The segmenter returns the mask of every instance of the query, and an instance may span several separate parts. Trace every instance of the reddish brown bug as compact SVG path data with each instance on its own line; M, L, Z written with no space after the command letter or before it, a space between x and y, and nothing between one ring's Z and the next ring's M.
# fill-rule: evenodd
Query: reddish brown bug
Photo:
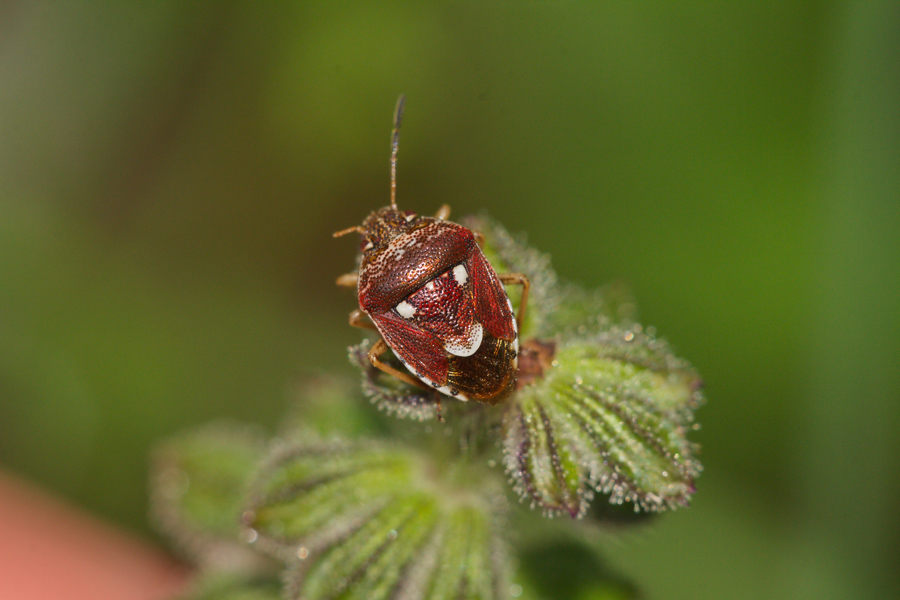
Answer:
M514 388L517 374L518 336L529 292L529 280L522 274L509 273L498 276L481 251L477 235L467 228L445 220L449 213L449 207L443 205L434 217L419 216L410 211L399 211L396 204L396 167L400 122L405 101L401 95L395 110L391 144L391 204L370 214L361 224L335 233L335 238L355 231L362 235L360 270L337 278L338 285L357 286L360 308L350 314L350 325L378 330L382 337L369 351L368 358L375 367L410 384L432 389L455 398L497 404ZM523 285L518 315L514 317L512 305L503 287L503 283ZM381 361L380 356L389 348L416 378Z

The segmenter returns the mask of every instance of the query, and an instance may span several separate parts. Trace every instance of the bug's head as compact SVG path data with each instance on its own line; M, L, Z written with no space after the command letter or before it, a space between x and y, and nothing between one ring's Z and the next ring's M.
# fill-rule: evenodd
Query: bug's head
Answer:
M394 238L407 232L414 228L418 215L412 211L400 211L394 206L387 206L369 214L360 226L354 226L334 233L333 237L338 237L354 232L361 234L360 249L363 254L377 251L386 247Z

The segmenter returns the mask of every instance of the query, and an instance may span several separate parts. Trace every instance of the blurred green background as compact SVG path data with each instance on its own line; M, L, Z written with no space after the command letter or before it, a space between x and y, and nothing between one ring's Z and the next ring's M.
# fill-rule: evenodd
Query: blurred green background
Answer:
M551 255L561 276L589 287L620 280L633 288L644 324L653 325L704 375L709 402L699 413L705 470L693 508L668 515L605 548L607 560L642 586L648 598L896 598L900 587L900 131L900 3L397 3L91 3L10 1L0 4L0 464L113 522L147 535L145 477L148 446L176 430L224 415L273 425L301 382L324 371L350 372L344 348L360 336L345 324L355 296L332 285L336 275L353 269L354 241L329 237L388 201L389 130L395 98L408 94L399 161L399 204L422 213L449 202L457 216L483 209Z

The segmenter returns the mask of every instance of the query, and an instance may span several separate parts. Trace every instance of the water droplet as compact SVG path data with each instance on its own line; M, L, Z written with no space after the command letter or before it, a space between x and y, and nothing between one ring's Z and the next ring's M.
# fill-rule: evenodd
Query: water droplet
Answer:
M511 597L516 598L520 597L523 592L522 586L518 584L512 584L509 589L509 593Z
M257 531L253 528L244 530L243 535L245 542L249 544L253 544L257 541L259 536Z
M300 560L305 560L309 555L309 551L306 547L302 546L300 546L297 551L297 555Z
M630 342L634 339L635 336L633 332L629 331L624 334L624 337L625 341Z
M389 531L388 535L389 539L394 540L398 537L398 532L393 529Z
M494 468L496 465L496 460L492 459L489 459L487 463L490 468Z

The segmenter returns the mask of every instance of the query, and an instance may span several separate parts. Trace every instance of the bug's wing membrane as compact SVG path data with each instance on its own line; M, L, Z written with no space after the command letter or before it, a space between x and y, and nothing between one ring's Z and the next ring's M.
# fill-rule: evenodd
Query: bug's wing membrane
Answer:
M470 280L476 308L477 319L488 332L495 337L502 340L511 341L516 338L515 322L506 292L491 266L481 251L477 247L467 262L471 276Z
M415 325L389 312L371 316L379 331L389 346L402 360L409 369L420 378L424 377L435 383L442 385L446 384L449 365L446 354L439 340L433 335L424 331Z
M512 390L516 382L515 370L508 367L515 358L515 352L512 347L512 342L501 340L489 335L485 338L478 352L468 357L451 357L448 378L448 385L459 390L465 398L494 405L506 397Z

